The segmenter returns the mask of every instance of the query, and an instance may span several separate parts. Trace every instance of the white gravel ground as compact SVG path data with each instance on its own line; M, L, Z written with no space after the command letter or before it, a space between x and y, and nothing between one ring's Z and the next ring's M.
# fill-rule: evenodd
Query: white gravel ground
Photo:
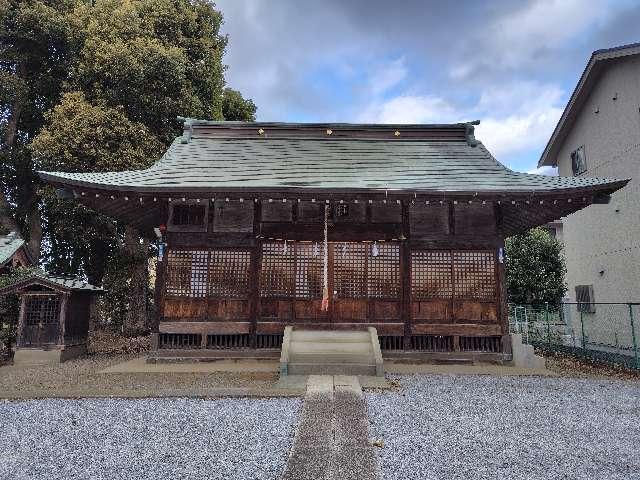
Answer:
M297 399L219 399L213 400L169 399L124 400L118 399L42 400L14 402L0 402L0 479L24 480L121 479L133 480L144 479L278 479L283 472L292 442L301 402Z
M396 393L371 393L366 395L372 436L384 439L384 448L377 450L384 479L528 479L640 479L640 385L615 381L527 377L451 376L398 376L404 388Z

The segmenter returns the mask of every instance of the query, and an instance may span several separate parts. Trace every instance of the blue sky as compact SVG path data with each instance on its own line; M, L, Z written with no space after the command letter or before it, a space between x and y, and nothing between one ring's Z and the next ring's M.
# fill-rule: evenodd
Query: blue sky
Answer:
M640 41L640 1L583 0L479 1L433 2L422 0L322 0L220 0L216 2L225 18L223 33L229 34L227 82L258 104L258 120L269 121L405 123L442 123L480 119L476 135L502 163L518 171L532 171L589 57L593 50Z

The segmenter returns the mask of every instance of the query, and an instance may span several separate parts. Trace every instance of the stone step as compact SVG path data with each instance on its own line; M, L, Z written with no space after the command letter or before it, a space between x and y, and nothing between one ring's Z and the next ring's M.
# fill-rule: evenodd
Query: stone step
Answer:
M291 334L291 342L321 342L342 343L361 342L370 343L371 339L369 331L344 331L302 330L293 330Z
M326 364L360 364L375 365L375 361L372 355L358 355L346 353L300 353L290 356L290 363L312 363L314 362Z
M336 331L314 330L297 330L292 327L286 327L282 347L280 365L281 375L307 375L311 374L326 375L383 375L382 360L376 332L374 328L370 328L366 331Z
M357 342L339 342L335 343L329 342L301 342L291 341L290 352L291 354L304 353L348 353L359 355L366 354L373 354L373 349L371 343Z
M345 375L368 376L376 376L376 365L358 364L349 364L339 363L335 364L327 363L314 362L312 363L290 363L288 368L289 372L289 375Z

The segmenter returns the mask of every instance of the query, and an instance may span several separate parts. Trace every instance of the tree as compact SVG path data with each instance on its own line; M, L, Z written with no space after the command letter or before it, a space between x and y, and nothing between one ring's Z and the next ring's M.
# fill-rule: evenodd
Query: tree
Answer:
M228 121L244 121L248 122L255 121L257 108L252 100L243 98L240 92L237 91L230 88L225 88L222 99L222 111L224 119Z
M2 142L0 150L0 222L7 230L20 232L28 241L28 247L33 257L38 258L42 234L37 178L31 160L28 145L44 123L44 113L54 106L59 99L76 47L77 38L76 31L69 22L69 15L77 4L77 0L0 0L0 114L0 130Z
M507 238L505 242L506 264L506 281L509 301L518 304L532 304L540 307L546 303L554 305L558 303L567 291L564 279L566 268L562 250L562 245L543 228L534 228L523 234Z
M89 2L81 0L0 0L4 15L0 27L0 38L9 46L0 53L0 73L2 112L0 123L5 140L2 153L11 167L1 173L0 222L8 229L19 228L29 239L31 248L39 252L44 234L45 260L51 271L70 274L85 273L92 283L100 284L104 276L126 295L125 329L134 332L146 323L146 295L147 259L151 252L149 243L131 228L74 203L57 199L52 190L38 182L35 168L83 172L144 168L158 159L161 152L180 132L177 115L222 120L224 104L233 120L255 115L255 105L235 91L225 97L223 56L228 39L219 33L222 16L207 0L100 0ZM109 264L128 266L108 273ZM136 286L125 290L122 285Z

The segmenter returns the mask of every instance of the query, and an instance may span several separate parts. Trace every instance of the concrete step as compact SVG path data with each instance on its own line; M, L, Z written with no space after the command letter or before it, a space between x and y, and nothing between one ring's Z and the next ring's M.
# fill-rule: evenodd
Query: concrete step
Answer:
M293 330L291 334L291 342L311 342L315 343L319 342L332 343L342 343L361 342L370 343L371 339L369 331L339 331L309 330Z
M303 342L291 341L290 354L303 353L347 353L360 355L363 354L373 354L373 349L371 343L357 342L342 342L338 343L324 342L318 342L314 343L310 342Z
M344 364L333 364L311 363L289 363L289 375L345 375L368 376L376 376L376 365Z
M375 360L373 355L357 355L342 353L325 354L323 353L302 353L290 356L290 363L311 363L334 364L360 364L375 365Z
M375 329L371 328L366 331L335 331L313 330L295 330L291 327L286 327L281 354L281 375L383 375L382 362L377 336Z

